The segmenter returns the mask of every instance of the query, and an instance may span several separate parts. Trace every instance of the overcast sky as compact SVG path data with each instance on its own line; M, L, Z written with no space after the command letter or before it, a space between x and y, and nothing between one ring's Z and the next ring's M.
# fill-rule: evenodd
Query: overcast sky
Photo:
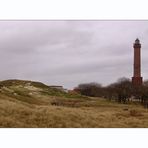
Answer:
M66 88L72 88L81 83L96 82L106 85L111 83L122 77L127 77L131 78L133 74L133 44L137 36L140 40L142 45L142 75L144 79L148 79L148 21L0 21L0 80L13 79L20 79L40 81L49 85L62 85Z

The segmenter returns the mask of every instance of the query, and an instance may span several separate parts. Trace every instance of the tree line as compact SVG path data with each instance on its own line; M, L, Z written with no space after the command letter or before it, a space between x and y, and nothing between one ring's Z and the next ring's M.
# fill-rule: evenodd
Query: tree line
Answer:
M113 100L118 102L121 103L127 103L131 101L137 101L141 103L144 107L148 108L148 80L144 81L142 86L133 86L131 81L130 80L130 79L124 77L119 79L116 82L104 87L101 84L93 82L91 83L79 84L74 90L82 95L84 95L92 97L100 97L105 98L111 101Z

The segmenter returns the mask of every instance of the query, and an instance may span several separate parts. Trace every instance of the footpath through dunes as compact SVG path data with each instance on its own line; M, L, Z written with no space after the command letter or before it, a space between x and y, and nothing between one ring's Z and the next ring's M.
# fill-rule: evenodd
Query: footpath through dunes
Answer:
M67 128L76 127L136 127L148 127L148 111L139 105L133 104L119 104L115 102L110 102L104 99L98 98L90 98L76 94L72 94L64 92L60 90L51 88L43 83L37 82L18 80L9 80L5 81L1 81L0 84L0 127L61 127L69 127Z

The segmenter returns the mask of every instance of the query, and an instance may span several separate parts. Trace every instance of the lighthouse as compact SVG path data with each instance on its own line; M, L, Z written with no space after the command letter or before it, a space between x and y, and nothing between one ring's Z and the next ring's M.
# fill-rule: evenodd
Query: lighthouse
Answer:
M138 38L134 41L136 42L133 44L134 52L134 58L133 73L132 82L133 86L141 86L142 84L141 69L141 44L139 39Z

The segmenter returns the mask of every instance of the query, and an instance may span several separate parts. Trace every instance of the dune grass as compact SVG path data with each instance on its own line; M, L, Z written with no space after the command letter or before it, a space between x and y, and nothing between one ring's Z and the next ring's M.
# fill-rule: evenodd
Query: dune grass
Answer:
M49 104L37 104L33 102L32 103L28 102L23 102L17 99L15 100L5 97L0 99L0 127L51 127L56 128L60 127L64 128L68 127L69 128L80 128L107 127L148 127L148 111L139 106L131 105L124 105L112 103L108 103L107 101L103 100L94 100L80 101L79 105L70 105L74 102L67 99L62 99L63 104L53 105ZM47 101L51 102L56 100L57 102L61 98L46 98L46 102ZM125 108L129 110L124 111Z
M0 90L0 127L4 127L31 128L31 127L36 128L40 127L41 128L49 127L52 128L102 128L106 127L109 128L114 127L112 128L127 127L148 127L148 111L140 105L136 104L119 104L115 102L111 102L104 99L98 98L90 98L75 94L76 95L68 94L64 93L57 90L51 90L47 87L43 86L40 84L36 86L32 85L26 87L26 83L18 82L17 81L18 85L11 82L8 82L14 85L5 85L3 84Z

